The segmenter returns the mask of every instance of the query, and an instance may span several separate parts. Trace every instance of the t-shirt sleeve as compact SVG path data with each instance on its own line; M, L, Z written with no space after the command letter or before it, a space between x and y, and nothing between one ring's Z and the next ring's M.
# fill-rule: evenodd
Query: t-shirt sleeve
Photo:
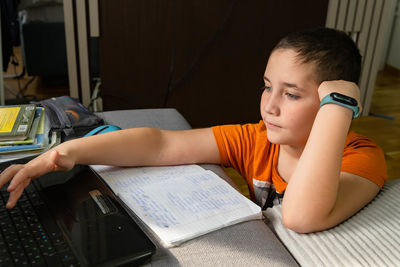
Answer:
M346 141L345 149L343 155L341 171L350 173L361 176L370 180L382 188L388 177L386 163L382 149L368 138L364 136L353 133L350 133Z
M229 167L232 167L239 171L243 175L245 172L245 168L244 164L250 160L251 160L251 148L254 142L253 138L254 134L253 134L255 125L251 124L247 124L245 125L230 125L216 126L212 128L214 135L218 148L222 165Z

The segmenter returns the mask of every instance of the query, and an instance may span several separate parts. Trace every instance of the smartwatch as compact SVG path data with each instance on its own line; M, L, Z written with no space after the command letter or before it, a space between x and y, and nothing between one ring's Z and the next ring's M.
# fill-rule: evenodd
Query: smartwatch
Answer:
M326 96L321 100L320 107L324 105L325 104L331 103L339 105L350 109L353 110L353 115L352 117L353 119L359 116L360 110L357 101L353 98L336 92L332 92L334 93L331 93Z

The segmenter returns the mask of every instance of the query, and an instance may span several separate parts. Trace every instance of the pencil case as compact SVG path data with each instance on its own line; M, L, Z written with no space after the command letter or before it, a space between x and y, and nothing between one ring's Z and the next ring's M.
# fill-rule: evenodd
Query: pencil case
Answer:
M60 97L56 97L40 101L33 103L45 107L45 114L48 119L51 131L57 131L61 132L62 138L67 139L84 136L84 135L91 130L99 126L104 124L103 119L91 112L75 99L69 96L62 96Z

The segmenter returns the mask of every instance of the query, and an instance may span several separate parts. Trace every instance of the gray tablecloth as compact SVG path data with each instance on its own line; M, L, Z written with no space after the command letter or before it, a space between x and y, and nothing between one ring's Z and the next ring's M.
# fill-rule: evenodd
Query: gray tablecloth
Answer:
M187 242L178 247L167 249L160 246L157 252L148 265L151 266L298 266L296 262L280 241L266 224L261 220L255 220L235 225L210 233ZM107 124L113 124L122 128L147 127L152 127L173 130L182 130L191 128L188 122L184 119L182 115L174 109L146 109L144 110L134 110L114 111L99 113L97 114L103 118ZM211 169L224 179L231 181L219 166L211 165L203 165L206 169Z

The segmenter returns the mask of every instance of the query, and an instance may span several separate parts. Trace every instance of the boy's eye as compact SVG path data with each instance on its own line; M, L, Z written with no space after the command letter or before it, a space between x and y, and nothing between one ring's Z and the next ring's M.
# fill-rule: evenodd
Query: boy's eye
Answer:
M289 99L296 100L300 98L299 96L289 93L285 94L287 95Z
M263 92L265 89L266 91L270 91L272 88L268 86L264 86L261 88Z

